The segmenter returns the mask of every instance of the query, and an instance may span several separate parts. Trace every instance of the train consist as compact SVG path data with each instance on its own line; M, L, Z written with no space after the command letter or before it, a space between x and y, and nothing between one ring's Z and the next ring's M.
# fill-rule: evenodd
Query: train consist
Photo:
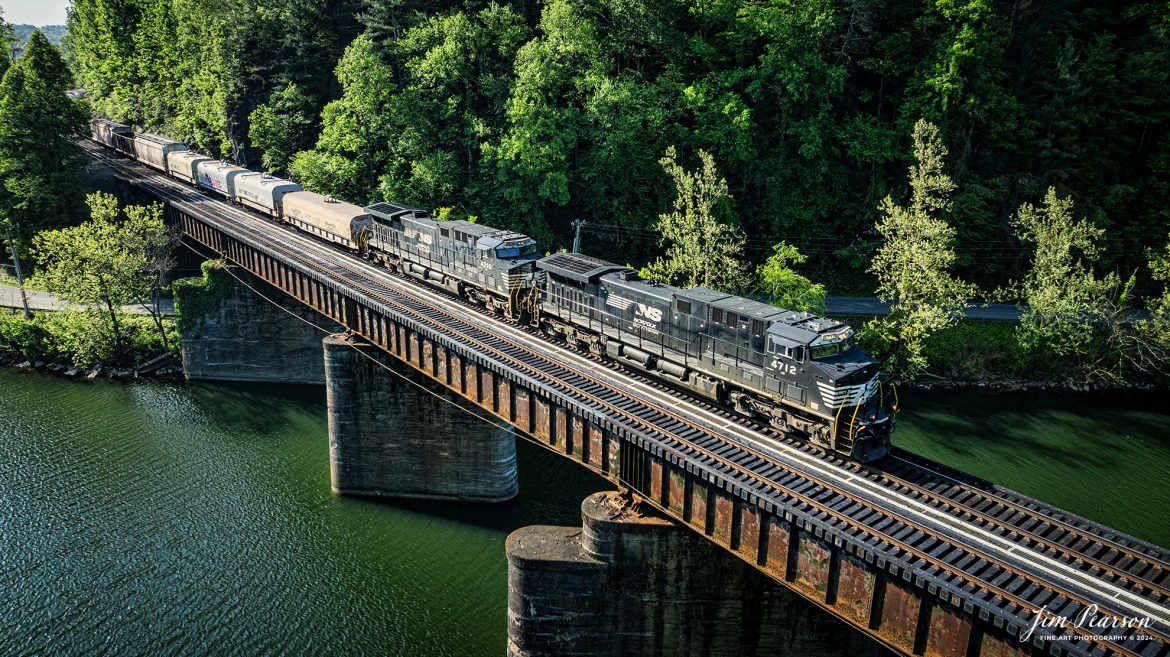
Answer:
M855 331L845 324L809 313L790 311L705 288L682 289L641 278L629 268L579 254L561 253L540 257L534 240L525 235L469 222L436 220L425 211L396 203L379 203L364 208L304 190L298 184L198 155L177 142L154 135L136 135L129 127L97 118L91 124L94 140L161 172L345 248L386 267L479 304L518 323L531 325L594 353L729 406L745 416L763 419L781 430L805 436L814 445L865 462L887 454L897 406L896 390L885 388L878 379L879 364L851 342Z

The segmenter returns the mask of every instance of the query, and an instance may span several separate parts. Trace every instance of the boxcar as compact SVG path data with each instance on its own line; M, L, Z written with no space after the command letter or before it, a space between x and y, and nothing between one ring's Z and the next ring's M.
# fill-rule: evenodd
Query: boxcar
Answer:
M302 191L302 187L298 184L278 178L266 173L248 172L237 175L235 181L235 200L242 205L253 208L275 217L280 216L283 205L283 198L288 193Z
M212 161L211 159L199 153L192 151L177 151L170 154L167 161L167 166L168 172L174 177L195 184L197 179L197 167L199 163Z
M135 136L134 143L135 153L138 160L154 168L164 172L168 171L167 162L169 154L178 151L186 151L187 147L183 144L157 135L140 134Z
M207 160L196 164L197 186L215 192L230 200L234 200L235 190L235 181L238 175L250 172L246 169L229 163L225 161Z
M283 206L281 216L284 221L304 231L335 243L341 244L358 251L365 251L368 233L372 222L369 214L361 207L312 192L305 191L289 192L283 196Z

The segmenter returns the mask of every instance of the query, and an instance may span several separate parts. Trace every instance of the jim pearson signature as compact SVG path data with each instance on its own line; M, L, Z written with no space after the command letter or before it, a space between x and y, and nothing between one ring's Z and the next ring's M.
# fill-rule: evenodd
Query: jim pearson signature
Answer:
M1053 630L1077 627L1092 632L1094 636L1105 640L1120 639L1123 631L1128 629L1151 630L1154 621L1150 618L1141 616L1129 617L1102 613L1097 604L1092 604L1074 617L1059 616L1048 611L1046 606L1039 610L1030 627L1019 637L1023 641L1028 641L1039 628L1042 638L1054 638ZM1143 632L1137 636L1131 636L1127 638L1154 638L1148 633ZM1050 630L1046 634L1043 630Z

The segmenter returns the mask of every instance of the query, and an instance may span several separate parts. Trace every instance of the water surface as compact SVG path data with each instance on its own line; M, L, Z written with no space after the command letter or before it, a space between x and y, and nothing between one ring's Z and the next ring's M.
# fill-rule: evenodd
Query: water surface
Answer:
M0 612L0 655L396 655L425 657L503 655L506 641L506 562L503 543L509 531L530 524L578 524L580 500L608 484L564 458L523 442L519 445L520 497L506 504L377 503L333 496L329 487L323 390L315 388L84 382L0 369ZM1163 428L1169 419L1153 396L999 395L964 393L907 395L895 439L899 444L1161 544L1170 544L1170 448Z

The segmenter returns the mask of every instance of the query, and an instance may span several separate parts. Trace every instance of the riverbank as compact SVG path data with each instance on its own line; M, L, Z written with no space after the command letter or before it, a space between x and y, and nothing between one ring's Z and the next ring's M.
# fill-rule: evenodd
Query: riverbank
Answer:
M166 335L165 341L154 319L146 316L125 314L119 316L120 349L107 316L93 311L71 309L49 312L34 313L32 318L26 318L21 311L0 309L0 362L5 360L11 365L28 365L23 369L43 369L56 372L85 371L90 374L96 368L106 372L122 369L141 370L164 354L179 358L179 332L173 318L162 318L162 328Z
M0 356L0 366L28 372L38 372L83 380L94 380L100 378L116 380L138 380L148 378L158 380L181 380L183 373L181 363L177 364L173 355L163 354L138 367L106 367L100 364L89 367L79 367L56 362L22 360L6 356Z

